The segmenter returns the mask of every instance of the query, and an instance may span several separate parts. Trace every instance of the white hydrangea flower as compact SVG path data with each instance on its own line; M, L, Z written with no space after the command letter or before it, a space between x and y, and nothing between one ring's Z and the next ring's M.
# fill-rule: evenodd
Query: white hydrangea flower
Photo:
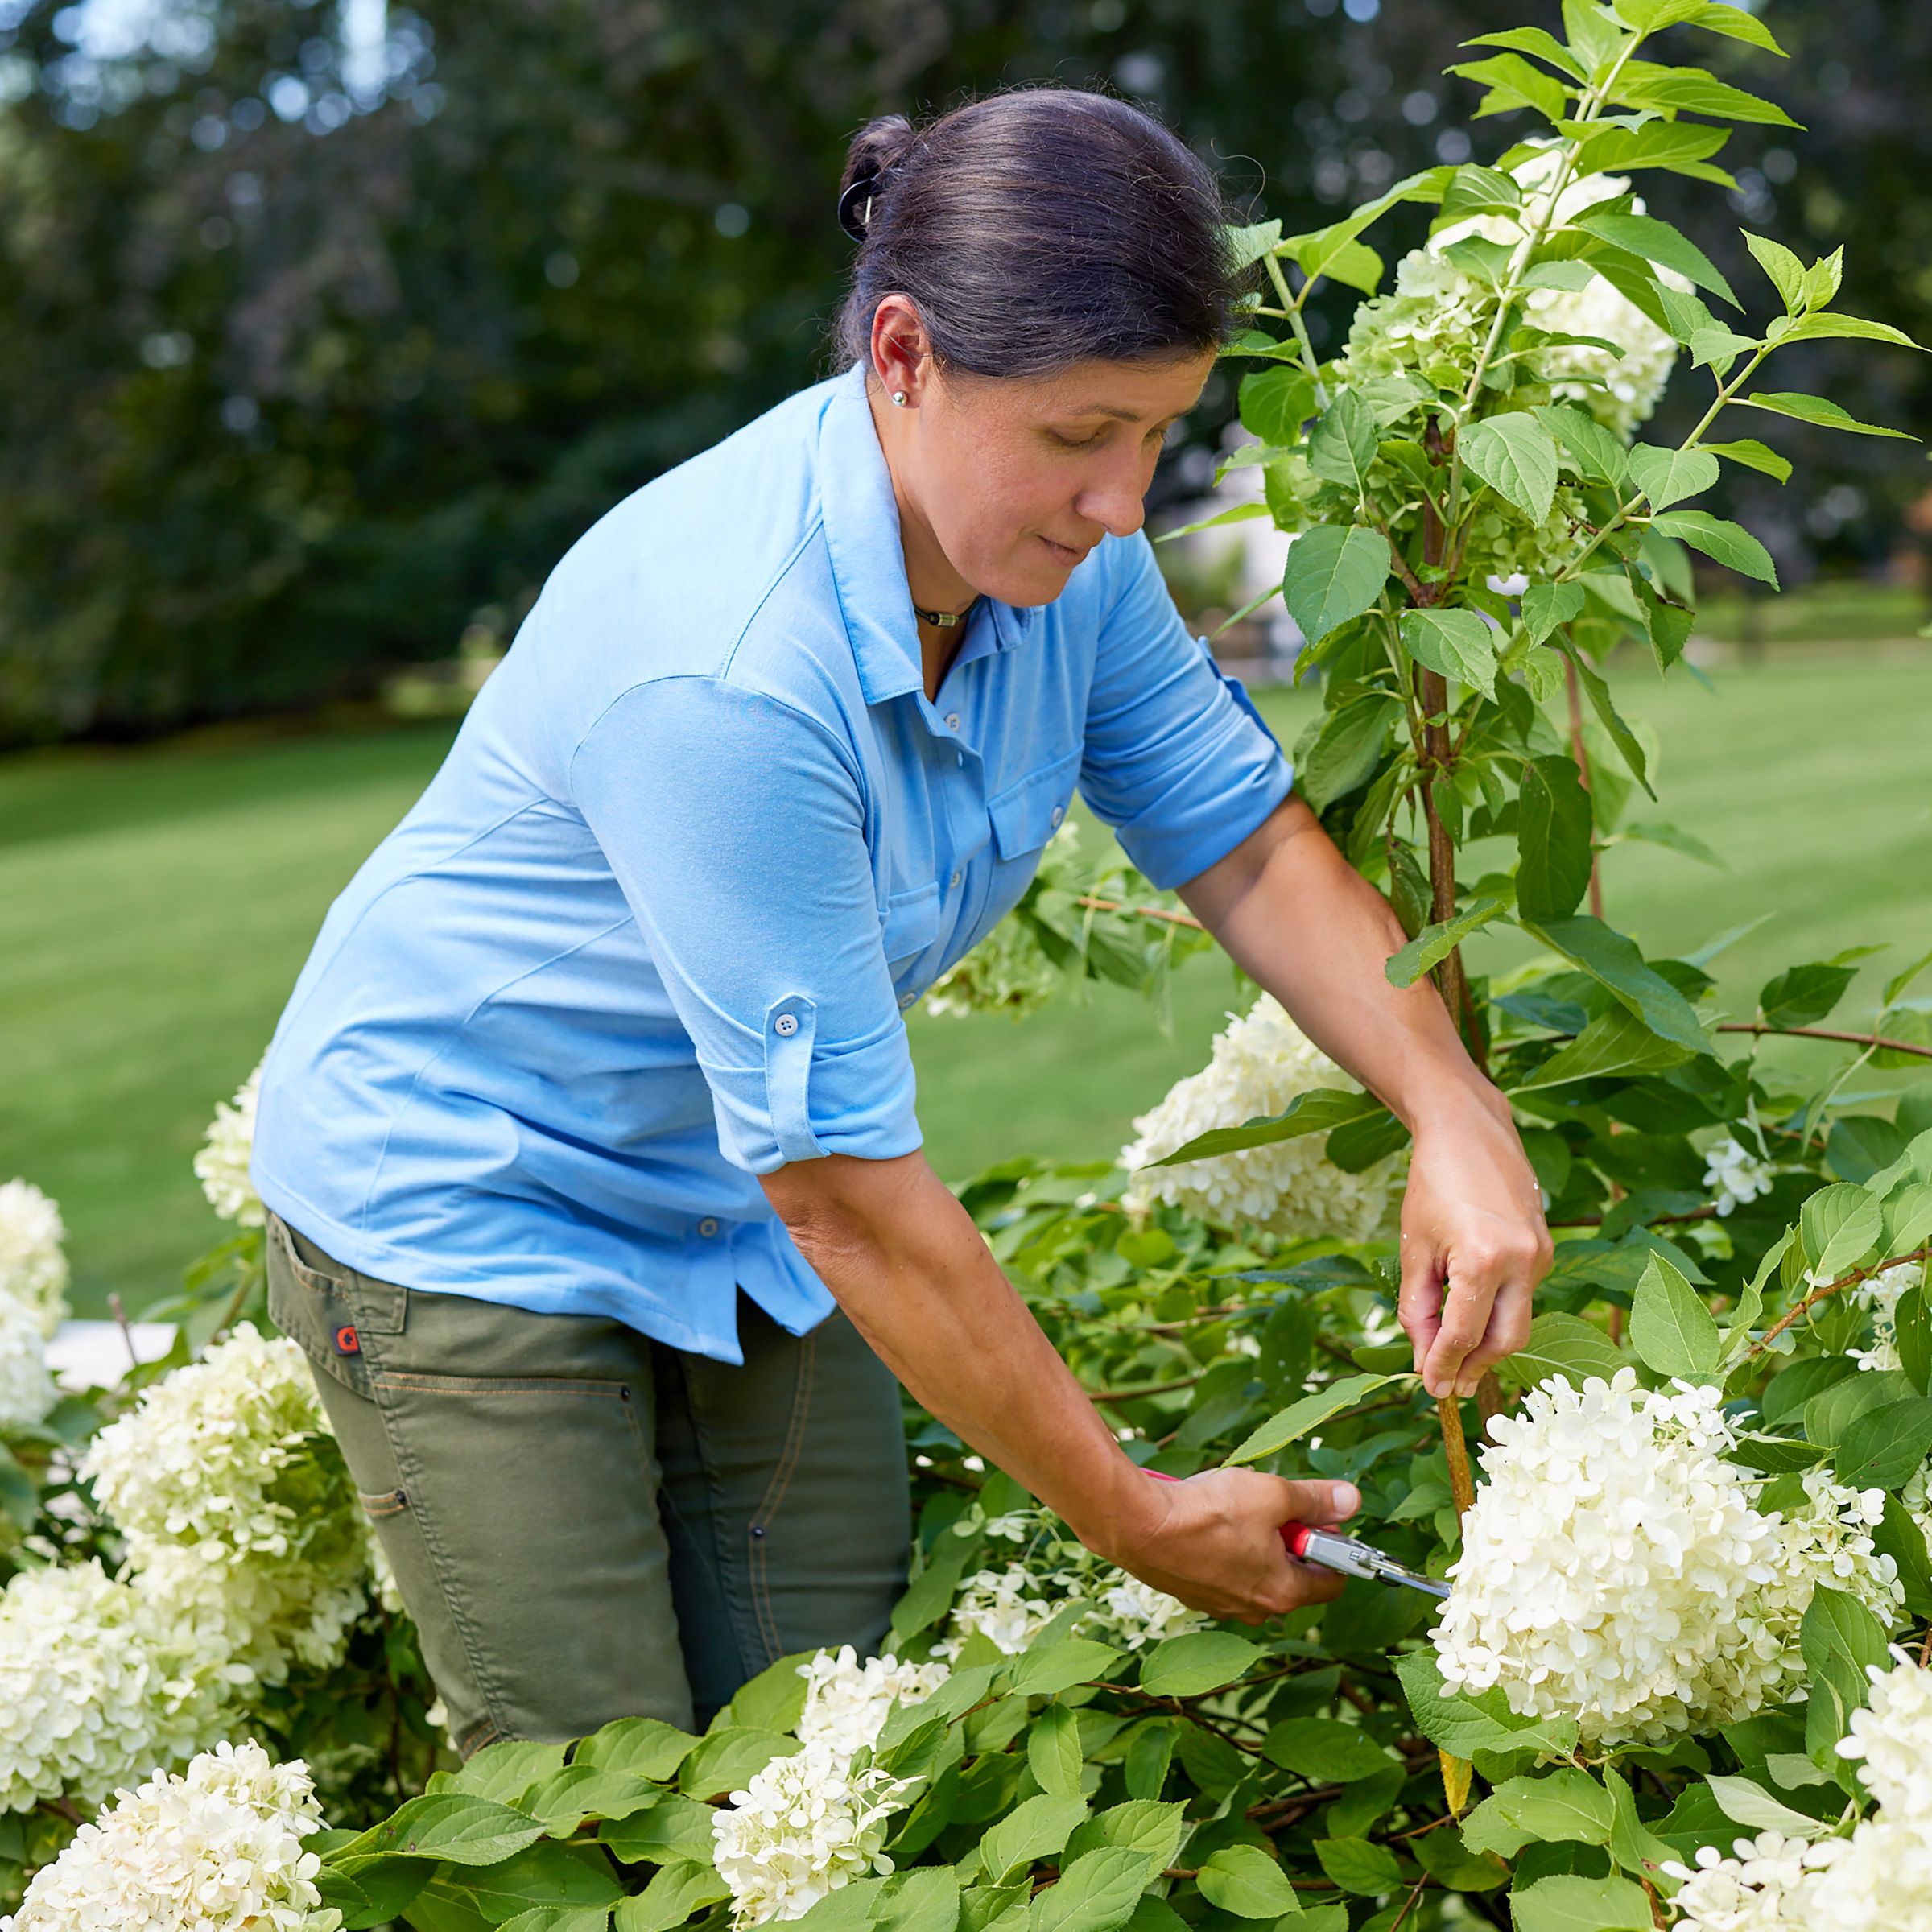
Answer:
M1674 1860L1665 1861L1661 1870L1683 1883L1672 1901L1678 1925L1690 1932L1785 1932L1793 1922L1788 1914L1798 1894L1820 1861L1817 1851L1805 1840L1769 1831L1756 1837L1735 1840L1732 1857L1724 1857L1712 1846L1698 1851L1694 1868Z
M1852 1348L1847 1352L1857 1361L1861 1372L1897 1369L1901 1365L1896 1333L1896 1308L1900 1298L1918 1280L1919 1267L1909 1262L1885 1269L1852 1291L1856 1303L1872 1312L1873 1321L1872 1345L1867 1349Z
M1747 1150L1735 1137L1727 1137L1713 1144L1707 1151L1707 1165L1703 1178L1704 1187L1717 1191L1716 1210L1719 1218L1727 1217L1739 1206L1769 1193L1775 1170L1772 1164Z
M806 1743L824 1742L851 1757L873 1746L895 1703L920 1703L942 1684L951 1673L945 1662L902 1663L890 1654L860 1662L853 1647L847 1644L836 1653L823 1649L798 1668L807 1682L807 1698L795 1732Z
M276 1765L258 1744L247 1740L196 1757L182 1775L156 1777L119 1798L31 1880L11 1932L337 1932L342 1914L324 1906L315 1880L320 1860L301 1843L322 1825L307 1767L301 1761Z
M35 1425L43 1420L54 1405L57 1392L46 1361L45 1340L38 1312L24 1302L0 1292L0 1430Z
M1518 1715L1574 1716L1587 1744L1658 1743L1685 1731L1728 1722L1757 1707L1781 1666L1782 1645L1773 1632L1740 1622L1755 1592L1777 1576L1778 1526L1752 1508L1752 1479L1721 1455L1736 1441L1715 1390L1678 1383L1674 1393L1645 1393L1628 1367L1608 1382L1592 1377L1579 1390L1560 1376L1530 1392L1521 1414L1494 1418L1480 1461L1488 1479L1463 1521L1463 1546L1435 1637L1445 1682L1476 1692L1500 1683Z
M934 1646L935 1654L949 1662L956 1657L968 1637L976 1633L987 1637L1003 1654L1018 1654L1056 1614L1059 1606L1038 1594L1037 1580L1022 1566L1014 1563L999 1571L982 1570L967 1578L956 1600L945 1637Z
M1849 1840L1831 1840L1818 1847L1823 1867L1795 1895L1788 1922L1794 1932L1932 1932L1932 1828L1925 1819L1880 1816L1860 1823Z
M1282 1112L1297 1094L1316 1088L1353 1090L1355 1083L1310 1041L1272 996L1263 993L1245 1016L1229 1015L1229 1025L1215 1037L1208 1067L1180 1080L1157 1107L1133 1121L1137 1137L1117 1158L1133 1174L1122 1200L1138 1212L1161 1202L1224 1224L1246 1222L1284 1236L1327 1236L1362 1241L1388 1231L1400 1199L1394 1184L1403 1157L1392 1154L1360 1174L1346 1173L1326 1158L1327 1134L1312 1134L1162 1169L1147 1166L1203 1132Z
M0 1592L0 1812L17 1811L64 1796L90 1807L101 1802L122 1782L158 1763L175 1762L210 1740L210 1727L219 1720L217 1674L184 1654L171 1633L161 1631L138 1591L106 1575L97 1560L85 1563L20 1572Z
M0 1291L34 1310L43 1335L51 1337L68 1313L64 1295L71 1277L64 1249L65 1228L57 1204L38 1187L20 1177L0 1184Z
M198 1648L223 1653L266 1683L283 1681L293 1659L325 1669L339 1661L349 1625L365 1601L369 1532L328 1432L308 1365L296 1343L242 1325L201 1358L150 1386L135 1408L97 1435L80 1468L126 1540L130 1562L159 1611L192 1628Z
M875 1768L854 1771L847 1754L822 1738L804 1744L799 1752L771 1760L712 1818L716 1868L733 1894L734 1927L742 1928L797 1917L849 1880L894 1868L882 1849L887 1819L919 1781L895 1779Z
M1080 1623L1081 1633L1132 1651L1205 1628L1211 1620L1173 1597L1121 1571L1112 1571L1113 1579L1097 1591L1095 1607Z
M249 1171L262 1063L259 1062L229 1101L218 1101L203 1143L193 1158L193 1170L211 1206L220 1217L249 1228L265 1226L266 1212Z
M1876 1666L1868 1668L1873 1687L1868 1706L1851 1714L1849 1734L1839 1740L1836 1749L1841 1756L1860 1761L1865 1785L1887 1814L1897 1813L1932 1830L1932 1753L1927 1748L1932 1736L1932 1673L1920 1666L1905 1649L1893 1647L1896 1665L1889 1672Z

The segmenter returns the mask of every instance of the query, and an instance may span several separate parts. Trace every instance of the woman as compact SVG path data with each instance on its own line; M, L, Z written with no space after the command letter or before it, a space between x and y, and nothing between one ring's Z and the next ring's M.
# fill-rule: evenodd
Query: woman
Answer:
M1016 902L1077 787L1157 886L1175 886L1230 954L1414 1129L1401 1303L1428 1387L1459 1389L1521 1341L1547 1249L1535 1183L1498 1095L1474 1070L1431 988L1392 989L1381 968L1403 935L1295 797L1278 745L1174 613L1141 524L1164 432L1196 402L1238 299L1212 178L1167 130L1117 99L1044 88L999 93L914 130L894 116L854 142L839 212L861 242L836 341L841 368L620 503L559 564L427 791L335 903L277 1030L262 1084L254 1170L270 1219L270 1310L304 1348L465 1752L499 1736L561 1739L627 1712L701 1723L750 1674L790 1650L880 1641L908 1558L904 1461L894 1378L1115 1563L1202 1609L1252 1621L1335 1593L1338 1580L1291 1563L1277 1527L1352 1512L1352 1489L1236 1469L1158 1484L1126 1458L922 1154L902 1011Z

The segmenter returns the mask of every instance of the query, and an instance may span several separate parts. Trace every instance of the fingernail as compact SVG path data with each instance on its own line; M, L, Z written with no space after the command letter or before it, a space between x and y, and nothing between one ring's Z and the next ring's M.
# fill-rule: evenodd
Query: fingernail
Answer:
M1346 1483L1335 1483L1331 1486L1331 1506L1338 1517L1345 1517L1355 1513L1360 1508L1360 1500L1359 1492L1354 1485Z

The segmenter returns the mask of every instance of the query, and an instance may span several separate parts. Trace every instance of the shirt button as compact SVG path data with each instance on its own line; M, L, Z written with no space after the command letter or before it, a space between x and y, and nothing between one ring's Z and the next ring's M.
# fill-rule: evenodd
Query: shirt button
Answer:
M956 764L959 766L963 768L964 761L963 753L956 755Z
M775 1032L782 1037L789 1038L797 1033L799 1022L795 1016L787 1013L778 1015L774 1023Z
M960 716L956 712L950 712L945 715L944 722L949 729L956 731L960 726Z
M917 997L916 993L909 992L900 997L898 1003L901 1010L910 1009Z
M957 890L962 883L963 870L956 869L952 873L949 881L949 889Z
M1050 822L1052 826L1057 828L1062 823L1065 815L1063 807L1055 807L1051 815Z
M697 1231L701 1236L709 1240L719 1232L720 1223L716 1218L706 1217L700 1221Z

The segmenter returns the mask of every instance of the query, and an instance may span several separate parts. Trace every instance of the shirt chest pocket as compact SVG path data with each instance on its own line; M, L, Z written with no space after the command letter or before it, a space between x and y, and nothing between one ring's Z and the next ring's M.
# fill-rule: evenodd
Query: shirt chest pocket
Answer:
M1051 764L1039 768L989 799L987 804L995 851L1000 861L1007 861L1037 854L1063 824L1079 772L1083 752L1077 748Z
M938 936L940 921L940 887L936 879L893 894L888 898L882 913L881 940L884 955L896 979L902 968L908 968L935 943Z

